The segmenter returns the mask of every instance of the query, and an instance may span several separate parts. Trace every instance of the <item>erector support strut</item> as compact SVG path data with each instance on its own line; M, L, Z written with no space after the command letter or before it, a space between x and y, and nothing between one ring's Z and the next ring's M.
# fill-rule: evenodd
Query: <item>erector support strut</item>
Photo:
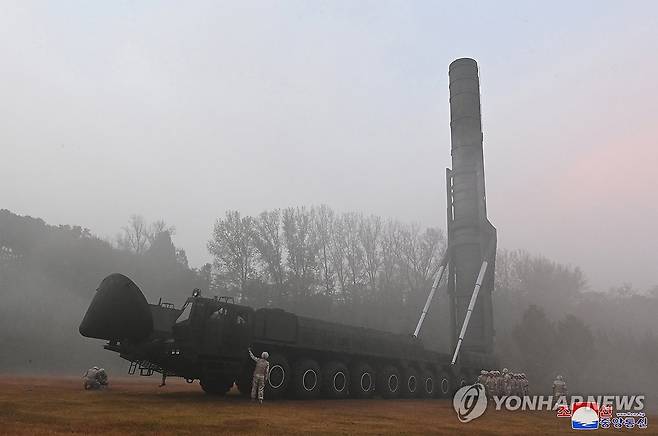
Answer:
M485 276L488 265L488 261L486 260L482 262L482 263L476 282L468 307L462 326L458 340L456 345L451 364L454 365L457 359L460 348L466 332L471 315L477 300L478 294Z
M414 337L418 337L421 328L432 301L434 295L440 283L447 266L448 260L448 248L446 251L441 262L440 267L435 277L431 290L429 294L417 325L415 330L413 334Z

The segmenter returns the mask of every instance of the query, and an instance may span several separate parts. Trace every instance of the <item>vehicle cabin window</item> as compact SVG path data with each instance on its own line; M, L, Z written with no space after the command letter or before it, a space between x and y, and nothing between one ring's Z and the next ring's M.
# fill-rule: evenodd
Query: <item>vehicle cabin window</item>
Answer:
M210 319L223 319L227 317L228 316L228 312L227 308L223 307L220 307L210 315Z
M190 303L186 303L181 313L178 318L177 317L176 323L180 323L188 320L190 317L191 312L192 308L192 304Z
M243 314L238 314L236 318L236 324L240 326L243 326L247 324L247 316Z

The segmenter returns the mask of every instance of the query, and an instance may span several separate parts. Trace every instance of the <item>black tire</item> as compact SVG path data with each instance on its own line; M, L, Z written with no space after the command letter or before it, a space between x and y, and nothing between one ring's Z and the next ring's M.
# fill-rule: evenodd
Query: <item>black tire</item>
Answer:
M277 354L272 354L269 359L269 372L268 379L266 383L266 398L278 398L284 395L286 392L292 375L290 367L287 360L283 355Z
M333 399L341 399L347 397L349 390L349 373L346 366L342 363L336 361L332 361L323 366L322 371L322 392L325 397Z
M355 398L369 398L373 395L375 388L375 374L370 365L364 362L359 362L351 369L350 384L350 394Z
M301 399L311 399L315 398L319 395L322 383L322 377L319 364L315 360L307 359L303 359L295 363L292 381L295 397Z
M400 374L397 368L391 365L390 365L383 368L378 375L379 377L377 381L377 391L384 399L390 399L398 397L400 393L401 382L400 381Z
M450 398L454 390L453 383L452 379L448 373L444 371L441 371L437 378L438 383L436 385L436 389L435 389L437 397L442 398Z
M435 377L433 373L429 371L423 371L421 377L419 387L419 396L423 398L431 398L434 396L436 388L436 381Z
M418 372L415 368L411 367L407 367L402 371L401 386L401 393L403 397L408 398L414 398L418 396L420 390L419 387L419 377Z
M231 380L219 379L205 378L200 380L200 384L204 392L211 395L223 396L231 389L233 385L233 381Z

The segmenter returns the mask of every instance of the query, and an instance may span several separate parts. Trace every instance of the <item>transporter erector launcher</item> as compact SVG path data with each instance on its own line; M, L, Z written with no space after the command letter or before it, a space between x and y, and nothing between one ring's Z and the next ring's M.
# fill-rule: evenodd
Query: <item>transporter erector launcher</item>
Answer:
M206 393L224 395L235 383L242 394L249 394L253 364L246 351L251 345L256 353L267 350L270 354L270 374L266 389L270 397L289 395L299 398L367 398L377 394L385 398L406 397L448 397L459 386L474 380L482 367L494 367L491 291L492 293L497 231L487 220L484 178L478 71L476 62L471 59L458 59L449 66L452 148L452 168L446 171L447 191L448 245L414 334L403 335L329 322L296 315L280 309L257 309L234 303L231 298L203 297L197 289L180 309L168 304L149 304L138 286L125 275L111 274L102 281L79 327L81 335L107 341L105 347L131 362L129 372L151 375L155 372L184 378L190 382L198 380ZM446 271L450 308L450 325L453 344L450 354L426 350L418 336L433 297Z

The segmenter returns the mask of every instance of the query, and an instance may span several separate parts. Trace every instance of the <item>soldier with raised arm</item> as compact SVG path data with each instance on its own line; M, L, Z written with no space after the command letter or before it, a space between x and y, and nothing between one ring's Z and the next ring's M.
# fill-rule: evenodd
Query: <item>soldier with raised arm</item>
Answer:
M248 348L249 354L252 360L256 361L252 382L251 399L255 401L257 393L258 397L259 403L263 403L265 383L267 382L269 372L269 363L267 360L270 355L266 352L262 352L260 359L253 354L251 348Z

